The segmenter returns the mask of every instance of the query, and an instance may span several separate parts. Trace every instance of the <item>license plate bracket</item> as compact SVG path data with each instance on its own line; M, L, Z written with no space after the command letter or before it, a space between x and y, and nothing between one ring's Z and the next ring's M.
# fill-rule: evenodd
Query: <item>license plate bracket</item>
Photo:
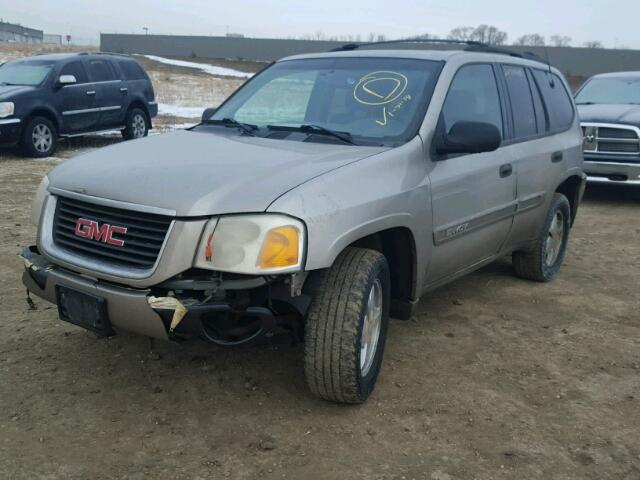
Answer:
M107 304L106 299L90 294L72 289L61 285L56 285L56 294L59 318L64 321L71 323L91 331L102 337L115 335L108 317Z

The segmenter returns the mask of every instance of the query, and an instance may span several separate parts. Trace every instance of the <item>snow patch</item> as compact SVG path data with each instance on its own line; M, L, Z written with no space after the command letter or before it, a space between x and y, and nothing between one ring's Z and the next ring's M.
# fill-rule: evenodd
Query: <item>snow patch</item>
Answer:
M195 69L200 70L211 75L247 78L253 76L253 74L236 70L229 68L193 62L171 59L152 55L141 55L150 60L169 65Z
M158 111L159 115L163 115L170 116L188 118L201 118L204 108L202 107L190 107L170 104L162 103L158 103Z

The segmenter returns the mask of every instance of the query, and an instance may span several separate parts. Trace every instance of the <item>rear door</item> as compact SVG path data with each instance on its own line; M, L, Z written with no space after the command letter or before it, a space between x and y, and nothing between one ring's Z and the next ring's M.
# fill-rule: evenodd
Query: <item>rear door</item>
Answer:
M517 174L517 190L518 208L508 245L516 248L521 245L526 244L536 235L555 189L561 181L566 170L565 156L567 152L567 148L574 135L569 130L574 120L574 108L570 97L563 82L556 74L540 69L536 69L515 65L503 65L501 69L506 90L510 99L510 121L512 125L512 134L506 149L510 154Z
M88 69L90 77L95 84L96 96L96 102L100 109L99 124L99 128L109 128L123 125L124 119L124 109L125 95L124 84L119 76L119 72L109 59L105 58L92 58L87 61Z
M493 257L500 249L510 232L516 203L516 181L512 171L511 159L501 148L494 152L454 156L437 161L429 175L432 189L433 232L434 252L428 275L428 283L434 283ZM455 75L444 103L438 128L449 130L456 121L476 121L490 123L496 126L501 132L505 131L505 106L500 95L494 66L490 64L472 64L461 67Z
M76 84L63 86L57 90L55 94L58 98L58 102L62 117L62 124L61 133L66 134L70 134L90 130L96 127L100 113L95 101L95 85L90 82L85 68L83 64L80 60L75 60L64 65L58 75L73 75L76 79Z

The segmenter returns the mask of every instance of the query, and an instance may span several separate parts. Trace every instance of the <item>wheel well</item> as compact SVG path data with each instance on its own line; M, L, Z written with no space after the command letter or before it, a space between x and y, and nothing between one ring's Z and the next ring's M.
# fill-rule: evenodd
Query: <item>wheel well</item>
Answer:
M28 118L30 119L34 117L39 116L46 118L51 121L54 125L58 133L60 132L60 126L57 118L55 114L48 110L44 109L36 109L29 114Z
M579 176L571 176L558 186L556 192L564 195L569 201L571 208L571 224L575 220L580 200L580 192L582 180Z
M131 109L135 108L139 108L144 111L147 118L147 120L151 125L151 119L148 110L146 106L143 101L137 100L133 100L130 104L127 110L127 114Z
M411 304L415 297L416 271L416 255L415 242L411 231L404 227L396 227L369 235L354 242L349 246L374 249L384 254L389 265L391 285L392 311L395 305ZM393 310L392 315L401 318L406 315L393 315Z

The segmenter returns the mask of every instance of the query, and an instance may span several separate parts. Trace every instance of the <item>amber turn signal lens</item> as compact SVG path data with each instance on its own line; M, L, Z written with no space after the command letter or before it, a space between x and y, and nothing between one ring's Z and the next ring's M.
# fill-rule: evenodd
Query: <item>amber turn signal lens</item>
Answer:
M298 264L299 260L299 232L297 228L293 226L277 227L272 229L266 234L262 248L261 254L258 262L258 266L263 269L267 269L292 266Z

